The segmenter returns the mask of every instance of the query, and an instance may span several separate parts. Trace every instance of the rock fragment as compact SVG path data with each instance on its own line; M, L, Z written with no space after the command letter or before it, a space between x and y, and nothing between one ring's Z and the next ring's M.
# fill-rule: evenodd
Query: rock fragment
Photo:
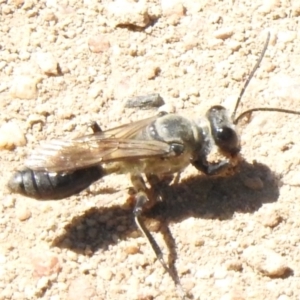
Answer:
M110 15L109 19L114 27L119 26L134 26L144 28L150 24L151 20L146 7L142 2L135 3L124 0L118 0L108 5L108 11Z
M110 43L108 38L103 35L96 35L94 36L89 38L88 43L89 48L91 52L96 53L101 53L107 51L110 47Z
M28 208L24 207L20 207L22 208L18 208L16 214L17 218L21 221L25 221L31 217L31 212Z
M232 27L224 27L219 29L214 32L214 38L220 39L224 40L230 38L232 36L234 32Z
M36 56L36 61L38 65L44 74L49 75L58 75L58 63L57 61L51 53L37 53Z
M186 14L186 9L180 1L172 1L162 0L161 2L163 15L166 17L167 17L167 22L174 25L178 23L182 17Z
M262 246L251 246L245 249L243 253L243 257L247 264L264 275L271 277L275 277L276 278L284 276L286 273L292 271L289 267L283 257L271 249L266 248Z
M252 190L262 190L264 188L264 184L262 180L258 177L251 177L245 176L243 179L243 185Z
M75 300L79 299L84 300L88 300L92 298L96 295L96 291L95 290L92 286L90 280L89 281L87 277L81 276L73 281L69 286L68 297L69 300Z
M59 273L61 269L61 266L57 256L53 254L49 253L43 254L37 254L33 256L31 261L34 271L34 275L38 277L49 276L49 275Z
M0 150L3 149L11 150L18 146L22 146L26 145L26 140L25 136L18 125L13 122L9 122L5 124L0 128Z
M162 97L157 93L154 94L151 94L142 96L138 96L134 98L130 99L127 100L125 106L125 107L130 108L138 108L147 109L155 107L159 107L165 104Z
M19 76L14 79L10 90L11 96L22 99L35 99L37 96L37 87L38 79L27 75L22 75L20 76Z
M260 222L266 227L268 227L273 228L277 226L282 222L283 218L277 210L272 208L273 207L269 207L269 205L265 205L259 210L258 214Z

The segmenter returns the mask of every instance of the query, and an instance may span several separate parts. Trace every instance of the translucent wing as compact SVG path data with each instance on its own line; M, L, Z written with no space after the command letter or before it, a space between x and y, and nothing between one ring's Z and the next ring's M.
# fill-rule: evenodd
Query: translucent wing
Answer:
M139 132L144 128L156 120L158 116L154 116L149 118L126 124L101 132L94 134L86 135L78 138L75 140L87 140L89 141L94 139L96 140L108 138L125 139L130 139L132 138Z
M145 158L164 157L174 156L174 154L169 144L161 141L153 140L135 140L133 137L142 129L153 121L156 117L135 122L102 132L85 136L72 140L67 141L59 140L55 140L43 143L40 147L33 151L33 152L26 162L25 165L31 169L36 170L46 170L50 172L58 172L69 171L104 163L128 160L137 160Z

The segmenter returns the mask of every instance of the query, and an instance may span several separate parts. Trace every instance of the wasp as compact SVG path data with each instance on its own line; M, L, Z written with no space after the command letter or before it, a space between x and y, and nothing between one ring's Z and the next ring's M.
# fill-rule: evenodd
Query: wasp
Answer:
M94 182L108 175L129 173L135 192L135 206L133 212L136 224L150 244L156 256L164 268L171 276L178 287L179 283L164 261L162 251L146 227L142 218L143 212L153 206L157 200L146 186L145 177L149 183L153 185L166 177L175 173L179 174L190 164L206 175L219 175L233 167L239 159L241 149L239 136L236 127L239 121L246 116L256 111L277 111L287 113L300 114L300 112L274 108L256 108L248 110L235 117L238 106L247 86L261 62L268 46L270 36L269 34L262 52L255 66L249 76L241 92L232 115L230 116L226 108L219 105L211 107L204 117L194 120L175 114L160 113L156 116L141 120L103 131L96 122L90 125L94 133L70 140L54 140L44 143L31 153L25 164L26 168L15 172L8 184L9 189L13 192L40 200L57 199L63 199L78 193L87 188ZM225 158L212 162L208 161L208 156L215 147Z

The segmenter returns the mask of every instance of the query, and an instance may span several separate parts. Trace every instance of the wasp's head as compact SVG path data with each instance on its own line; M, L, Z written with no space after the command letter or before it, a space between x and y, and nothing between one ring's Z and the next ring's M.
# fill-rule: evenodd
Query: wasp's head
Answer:
M209 109L206 116L210 124L211 132L213 138L215 143L223 154L227 156L233 156L237 155L240 151L241 147L240 146L240 140L232 120L228 117L228 113L226 109L222 106L214 106Z

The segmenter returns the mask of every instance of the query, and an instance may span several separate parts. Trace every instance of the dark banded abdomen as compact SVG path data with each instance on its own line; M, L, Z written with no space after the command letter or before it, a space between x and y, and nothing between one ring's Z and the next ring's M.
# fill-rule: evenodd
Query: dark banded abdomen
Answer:
M54 200L66 198L76 194L87 188L94 182L105 176L100 165L87 168L79 169L69 173L50 173L46 171L36 171L29 169L24 169L16 172L11 178L8 183L8 187L12 192L22 194L22 195L40 200Z

